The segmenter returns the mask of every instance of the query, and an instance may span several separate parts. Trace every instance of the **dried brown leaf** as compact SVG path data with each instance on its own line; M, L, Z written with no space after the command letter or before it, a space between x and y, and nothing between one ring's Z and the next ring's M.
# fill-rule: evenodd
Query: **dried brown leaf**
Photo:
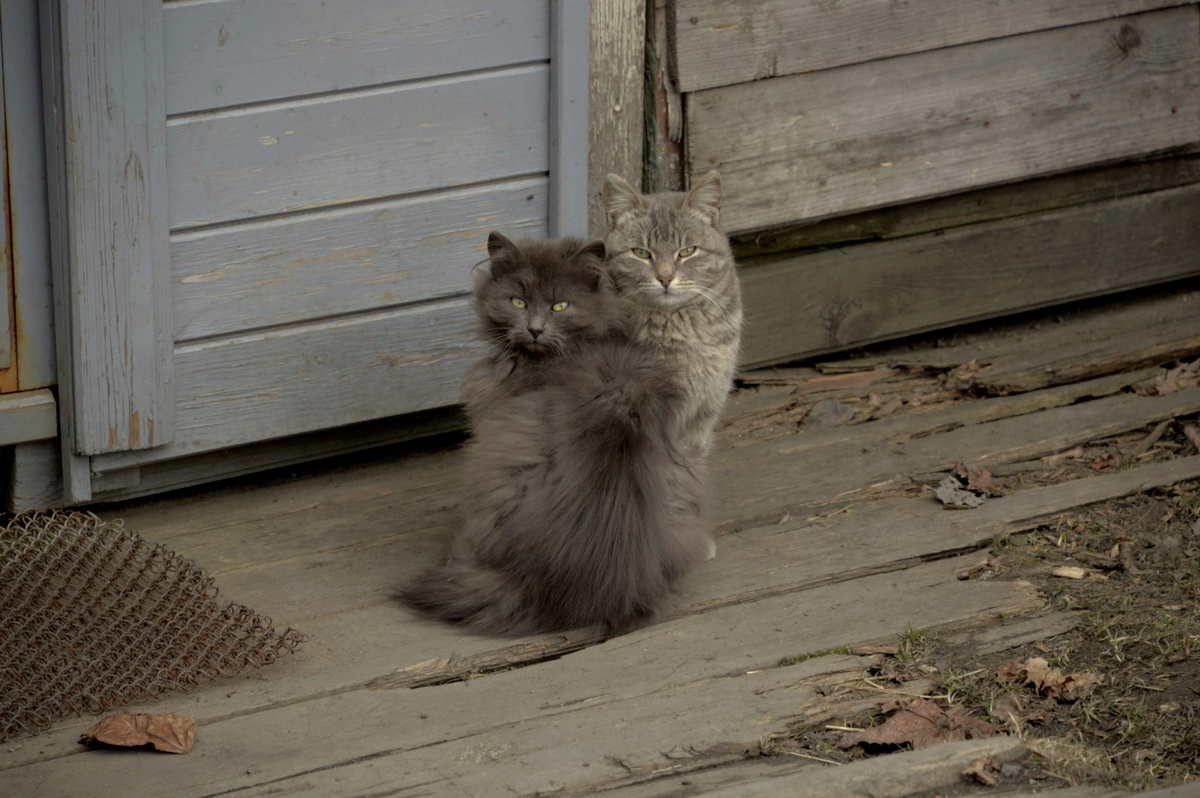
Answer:
M999 490L994 481L993 476L989 470L983 467L964 462L958 462L955 466L955 473L962 479L966 479L966 489L989 495L999 495Z
M987 786L995 786L999 781L995 774L999 772L999 765L989 756L977 759L962 771L962 777L967 780L972 780Z
M1096 457L1091 464L1091 468L1095 470L1100 470L1118 466L1118 459L1111 453L1106 453Z
M1032 657L1021 663L1011 662L1003 666L997 674L1002 681L1014 681L1031 684L1039 692L1051 697L1072 701L1089 694L1103 681L1099 675L1089 672L1073 673L1064 676L1059 669L1049 665L1045 659L1040 657Z
M195 743L196 725L194 718L172 714L161 715L133 713L122 711L103 719L82 734L80 742L86 744L95 742L122 747L136 747L148 745L159 751L182 754L189 752Z
M1061 688L1063 698L1073 701L1091 694L1097 686L1102 685L1102 679L1099 675L1090 672L1071 673L1065 677Z
M1002 719L1014 733L1019 733L1023 716L1024 709L1021 704L1019 696L1013 693L1006 693L995 700L991 712L992 717Z
M844 735L837 744L839 748L845 749L861 744L909 746L915 749L944 742L975 739L997 735L998 731L990 724L972 717L958 714L947 715L934 703L922 698L915 698L896 701L890 701L881 706L881 711L892 713L884 723L877 727Z

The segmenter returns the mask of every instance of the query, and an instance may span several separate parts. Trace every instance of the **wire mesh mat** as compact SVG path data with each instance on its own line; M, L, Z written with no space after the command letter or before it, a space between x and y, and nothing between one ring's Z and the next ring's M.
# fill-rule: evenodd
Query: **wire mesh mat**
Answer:
M123 528L120 522L106 522L89 513L50 511L18 515L0 530L0 742L23 731L34 735L63 717L157 699L170 691L187 691L221 677L230 677L269 663L299 648L305 637L290 628L277 634L269 619L235 603L219 605L214 580L192 562Z

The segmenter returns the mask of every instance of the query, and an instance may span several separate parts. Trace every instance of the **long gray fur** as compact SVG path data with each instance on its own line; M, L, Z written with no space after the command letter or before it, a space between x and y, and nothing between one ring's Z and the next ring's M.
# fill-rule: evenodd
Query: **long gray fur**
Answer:
M655 619L664 610L679 578L704 558L710 543L702 514L703 476L678 439L678 413L685 400L679 379L652 348L632 338L603 266L603 246L572 240L511 242L495 233L489 239L490 268L476 279L475 302L491 351L465 377L463 395L474 428L464 467L464 525L452 541L447 561L427 572L402 593L409 605L427 614L490 634L525 634L599 625L617 633ZM559 313L549 309L562 300L570 305ZM513 296L526 304L517 309Z

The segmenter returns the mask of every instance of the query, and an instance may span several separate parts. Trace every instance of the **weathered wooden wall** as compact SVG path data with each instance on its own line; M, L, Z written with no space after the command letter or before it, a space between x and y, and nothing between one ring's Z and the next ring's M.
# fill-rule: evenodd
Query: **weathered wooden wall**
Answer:
M950 48L694 93L687 104L689 155L693 171L714 166L722 170L729 198L721 216L732 231L756 229L889 205L1111 161L1193 143L1200 135L1200 22L1195 5Z
M811 3L675 0L670 63L686 109L686 173L694 176L719 167L726 183L722 219L742 260L747 309L746 364L770 362L1200 273L1196 161L1177 155L1200 142L1200 6L1175 0L1079 0L1050 4L1021 0L937 0L916 4L869 0Z
M549 215L551 32L550 0L455 0L434 4L419 1L365 0L334 4L288 0L224 0L201 4L167 4L163 9L174 380L178 431L174 443L145 452L122 452L92 458L101 485L136 484L137 475L112 476L119 469L453 404L459 375L477 348L467 294L473 265L483 259L487 231L498 228L514 234L546 235Z

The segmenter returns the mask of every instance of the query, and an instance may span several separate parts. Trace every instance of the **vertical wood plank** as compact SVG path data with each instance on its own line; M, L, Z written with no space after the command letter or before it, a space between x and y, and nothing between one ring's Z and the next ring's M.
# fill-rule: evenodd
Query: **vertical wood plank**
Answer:
M3 46L0 42L0 372L14 371L13 386L10 390L15 390L14 349L13 310L13 292L11 242L9 227L10 210L8 186L6 127L3 123L5 112L3 78ZM7 390L0 382L0 392Z
M670 47L669 34L670 0L654 0L647 3L646 68L644 100L647 106L643 116L645 129L643 136L643 193L678 191L683 187L682 116L682 99L669 68Z
M550 151L549 182L549 233L553 238L567 235L584 236L587 230L588 143L588 66L589 62L588 11L589 3L578 0L551 0Z
M2 46L5 122L8 141L8 175L11 204L9 211L15 309L18 388L23 391L52 386L56 381L55 342L53 328L53 304L47 211L45 140L43 124L38 0L0 0L0 42Z
M39 461L55 460L54 469L41 469L43 477L54 470L58 473L60 488L57 492L51 486L50 494L56 504L91 500L90 459L74 452L74 402L69 340L74 320L68 312L70 293L66 263L69 253L66 212L66 183L62 175L66 168L66 152L67 132L63 122L62 101L63 92L62 59L59 48L62 40L61 21L56 0L40 0L40 30L42 63L43 117L46 134L46 162L49 230L55 319L56 363L61 366L57 375L59 390L59 440L40 452Z
M590 42L591 50L589 76L591 102L588 151L588 230L592 236L602 236L605 230L605 217L601 199L601 189L606 175L611 172L621 175L636 188L641 188L643 163L643 130L646 0L599 0L590 4Z
M71 452L82 455L149 448L167 443L173 438L172 349L166 172L166 133L161 2L149 0L43 0L44 51L54 73L54 85L46 88L46 125L57 141L49 150L54 183L51 206L60 386Z

